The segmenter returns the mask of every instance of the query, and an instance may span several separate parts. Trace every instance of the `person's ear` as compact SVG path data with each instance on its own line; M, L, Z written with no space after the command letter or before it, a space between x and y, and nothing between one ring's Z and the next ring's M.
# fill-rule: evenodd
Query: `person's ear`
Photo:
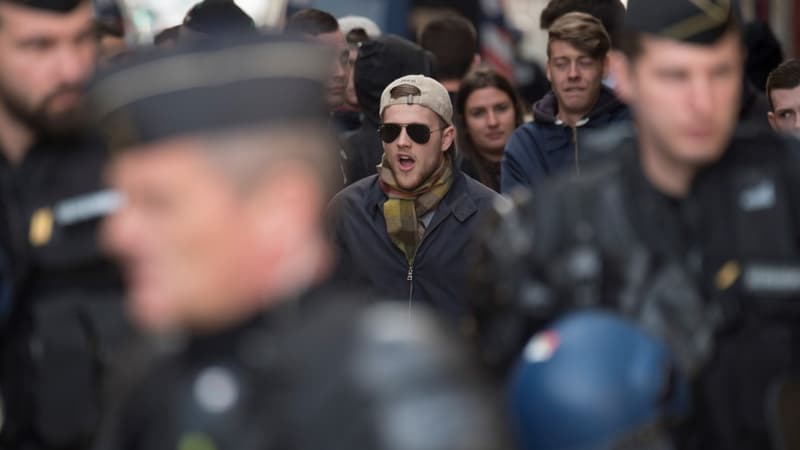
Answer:
M456 134L456 130L454 126L450 125L445 129L443 131L442 146L441 151L444 152L448 150L454 142Z
M612 50L607 57L608 75L614 82L614 89L617 96L625 103L630 104L633 99L633 84L631 69L632 71L631 63L625 55L618 51Z

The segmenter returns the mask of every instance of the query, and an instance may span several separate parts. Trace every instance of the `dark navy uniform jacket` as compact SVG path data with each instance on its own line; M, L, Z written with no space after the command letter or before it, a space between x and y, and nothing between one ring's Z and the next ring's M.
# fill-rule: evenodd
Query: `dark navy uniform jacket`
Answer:
M713 333L712 350L695 375L693 415L678 435L682 448L757 449L771 448L780 386L800 373L800 196L800 148L796 141L780 137L765 129L742 129L737 132L720 160L698 173L686 198L672 198L658 191L642 173L634 134L618 141L584 167L580 175L563 173L542 183L518 210L523 222L519 230L531 244L511 267L523 267L527 275L515 281L500 271L486 275L505 287L518 282L520 298L526 283L535 282L547 286L555 295L554 314L589 305L608 306L630 314L630 303L668 298L677 291L674 307L659 318L678 343L692 330ZM581 279L570 278L569 262L588 248L598 252L597 270ZM685 284L669 284L655 296L657 276L676 266L683 269ZM683 309L696 307L694 297L714 313L701 320L683 315ZM678 353L698 350L694 341L684 348L672 347ZM510 242L504 246L509 254L517 251Z
M257 450L441 449L446 450L506 448L496 405L486 392L461 349L438 325L428 312L413 308L414 321L408 321L409 310L402 304L362 302L362 295L333 287L317 287L307 294L286 301L226 329L206 335L194 335L170 351L144 358L139 369L129 359L125 372L142 372L119 391L121 401L106 423L95 448L99 450L170 450L187 448Z
M95 431L100 414L103 367L113 353L114 343L124 338L128 329L122 308L122 286L118 270L101 252L97 233L100 220L113 209L118 200L114 194L104 188L101 179L107 152L92 142L43 142L33 146L16 168L0 158L0 253L5 264L2 279L2 376L0 380L7 418L1 439L14 447L68 448L85 445Z

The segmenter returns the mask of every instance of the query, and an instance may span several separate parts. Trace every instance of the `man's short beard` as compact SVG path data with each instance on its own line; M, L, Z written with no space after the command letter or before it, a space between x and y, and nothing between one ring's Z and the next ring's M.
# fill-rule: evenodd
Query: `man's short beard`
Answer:
M0 83L0 102L12 117L27 127L37 136L41 138L62 139L71 139L80 135L83 127L84 117L82 105L56 114L48 114L47 109L52 100L62 94L73 91L82 92L82 88L78 86L61 86L42 100L35 108L31 108L10 89Z

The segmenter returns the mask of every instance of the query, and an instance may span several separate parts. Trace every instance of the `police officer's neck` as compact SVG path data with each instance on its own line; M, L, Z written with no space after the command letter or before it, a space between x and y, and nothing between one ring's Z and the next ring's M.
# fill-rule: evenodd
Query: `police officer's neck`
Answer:
M693 181L699 169L695 166L680 161L670 157L666 152L656 147L655 143L649 142L640 136L639 143L639 161L644 174L652 186L662 193L670 197L678 199L686 197L690 190Z
M10 115L4 108L0 107L0 151L8 162L13 166L17 166L21 164L34 141L35 137L35 132L29 127L21 123Z

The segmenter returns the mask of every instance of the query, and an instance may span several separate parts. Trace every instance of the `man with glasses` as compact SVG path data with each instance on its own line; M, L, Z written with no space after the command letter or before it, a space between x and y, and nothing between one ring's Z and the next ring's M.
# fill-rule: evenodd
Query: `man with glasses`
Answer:
M379 130L384 152L377 174L363 179L340 192L329 205L330 226L339 250L338 268L342 279L369 287L374 296L407 299L409 303L425 303L437 310L455 325L463 325L469 322L465 287L470 245L473 233L495 201L502 201L498 195L462 173L453 163L455 130L452 120L453 110L447 90L438 82L422 75L400 77L385 88L380 101L381 124Z

